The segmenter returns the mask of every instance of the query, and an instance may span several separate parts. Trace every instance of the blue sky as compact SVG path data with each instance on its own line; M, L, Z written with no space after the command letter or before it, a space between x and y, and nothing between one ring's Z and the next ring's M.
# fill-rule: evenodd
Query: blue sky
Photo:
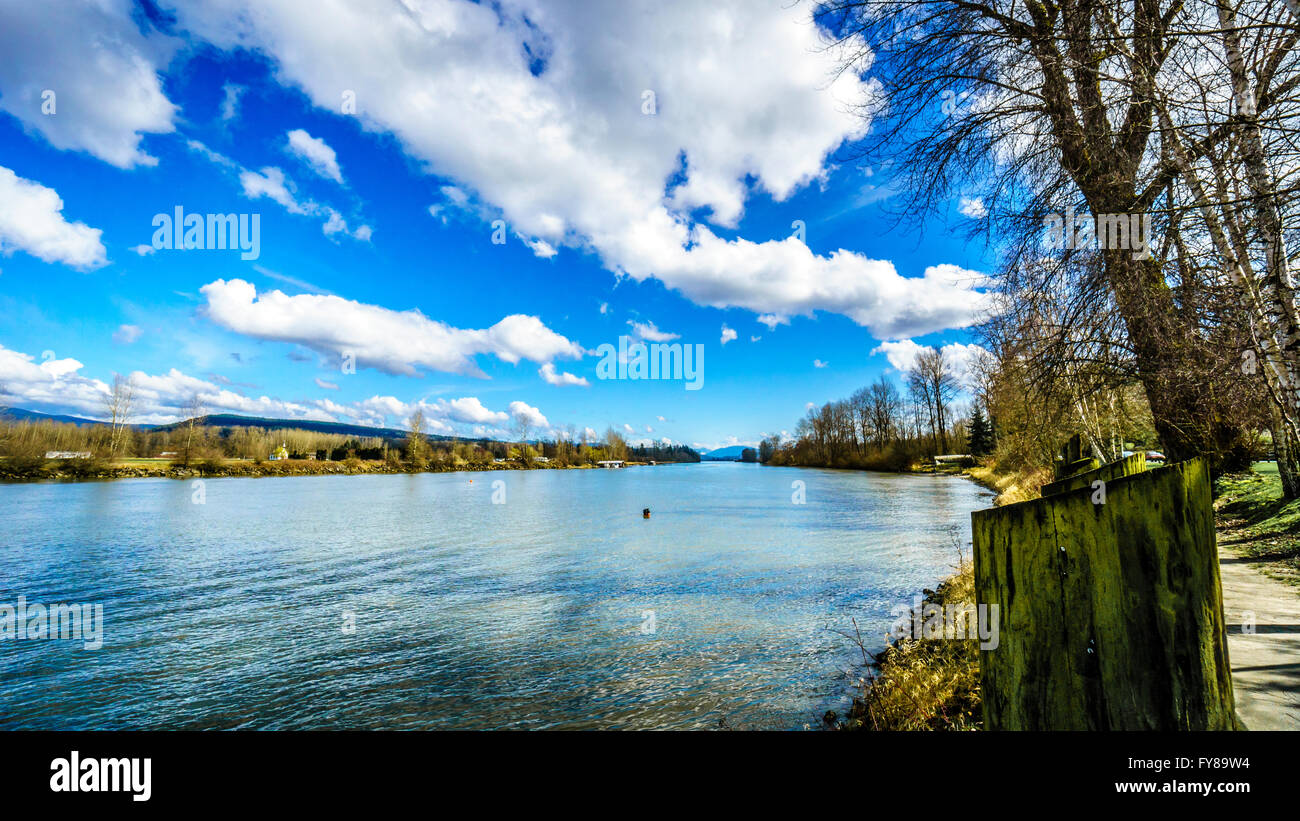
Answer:
M876 93L869 74L833 77L834 62L801 4L506 2L491 7L463 2L359 4L226 0L174 5L116 0L97 4L3 4L0 15L0 392L0 404L97 417L113 374L135 375L140 421L171 421L195 393L210 411L397 425L421 406L437 432L494 436L521 413L543 432L563 426L713 447L792 429L808 403L838 398L907 362L918 345L953 345L959 355L985 300L986 249L963 241L978 204L955 202L921 232L894 226L888 173L850 156L866 125L849 108ZM704 346L704 387L690 392L681 380L599 380L595 349L622 336ZM258 258L242 259L239 250L155 248L155 217L179 206L188 214L259 215Z

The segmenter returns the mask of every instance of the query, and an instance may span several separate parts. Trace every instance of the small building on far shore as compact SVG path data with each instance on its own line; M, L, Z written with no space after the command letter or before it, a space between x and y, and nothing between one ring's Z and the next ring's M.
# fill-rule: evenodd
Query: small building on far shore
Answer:
M601 460L596 463L602 468L612 468L610 469L624 468L625 464L624 460Z
M92 452L88 451L47 451L44 456L45 459L88 459L92 458Z

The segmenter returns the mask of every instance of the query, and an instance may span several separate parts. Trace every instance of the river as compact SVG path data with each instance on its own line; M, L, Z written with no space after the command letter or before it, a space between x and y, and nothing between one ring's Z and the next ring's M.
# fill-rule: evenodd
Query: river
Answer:
M954 540L969 545L969 512L989 505L990 493L963 478L708 463L608 470L551 470L267 478L213 478L201 483L160 479L0 485L0 606L67 603L103 605L102 647L71 639L0 639L0 729L394 728L427 729L544 728L798 729L847 704L861 651L843 634L857 624L868 644L879 648L895 607L950 573L959 560Z

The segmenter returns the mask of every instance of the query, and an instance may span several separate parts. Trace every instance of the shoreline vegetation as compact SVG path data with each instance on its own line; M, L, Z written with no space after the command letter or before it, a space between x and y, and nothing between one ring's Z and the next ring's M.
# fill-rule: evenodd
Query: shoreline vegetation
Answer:
M418 412L408 422L408 430L375 429L375 436L358 435L356 426L348 426L348 433L290 427L277 420L220 416L221 424L207 424L208 417L197 416L159 428L136 428L120 423L77 424L72 422L0 418L0 481L90 480L135 478L264 477L299 475L347 475L535 469L598 468L612 462L626 467L700 461L700 454L687 446L664 443L629 443L622 434L610 429L601 437L588 430L556 429L552 441L533 437L527 419L516 424L517 440L464 439L426 434L424 416Z
M983 728L977 639L935 639L886 636L885 648L872 654L860 636L853 639L863 654L867 675L859 680L856 693L843 719L829 713L823 722L832 729L875 731L969 731ZM936 464L932 466L913 465L902 473L961 475L995 494L994 507L1037 498L1044 478L1039 472L1026 475L1015 472L1000 472L990 463L955 468ZM952 575L921 591L922 607L933 605L941 607L975 605L973 563L965 557L958 543L959 563Z
M130 459L112 463L93 459L51 460L44 466L17 468L0 461L0 481L13 482L114 480L137 478L160 478L183 479L231 477L258 478L294 476L372 475L523 470L603 469L597 464L566 464L510 461L502 463L495 462L428 464L422 467L374 460L323 461L292 459L266 461L234 460L195 462L187 466L164 459ZM624 467L644 467L675 462L652 462L624 461Z

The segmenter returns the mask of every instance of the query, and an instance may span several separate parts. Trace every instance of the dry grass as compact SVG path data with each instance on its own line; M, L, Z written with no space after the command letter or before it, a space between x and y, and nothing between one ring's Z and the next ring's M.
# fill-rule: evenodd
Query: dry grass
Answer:
M864 682L842 728L875 731L906 731L929 730L959 731L979 729L982 725L979 678L978 641L973 639L919 639L903 638L888 646L882 653L874 655L876 673ZM974 602L973 567L967 561L957 574L946 580L934 591L925 591L927 603L941 605Z
M1041 487L1053 481L1052 471L1045 469L1037 469L1028 471L1004 473L998 471L996 466L979 466L968 469L967 474L978 483L999 493L993 504L1000 506L1039 498Z
M875 672L862 686L845 721L840 726L846 729L877 730L935 730L958 731L979 729L982 725L978 641L973 639L923 639L901 638L872 658ZM1039 498L1041 487L1055 478L1048 469L1002 473L993 465L980 465L964 471L976 482L998 494L993 503L1000 506ZM965 561L957 573L940 584L935 591L924 591L926 604L975 604L973 566Z

